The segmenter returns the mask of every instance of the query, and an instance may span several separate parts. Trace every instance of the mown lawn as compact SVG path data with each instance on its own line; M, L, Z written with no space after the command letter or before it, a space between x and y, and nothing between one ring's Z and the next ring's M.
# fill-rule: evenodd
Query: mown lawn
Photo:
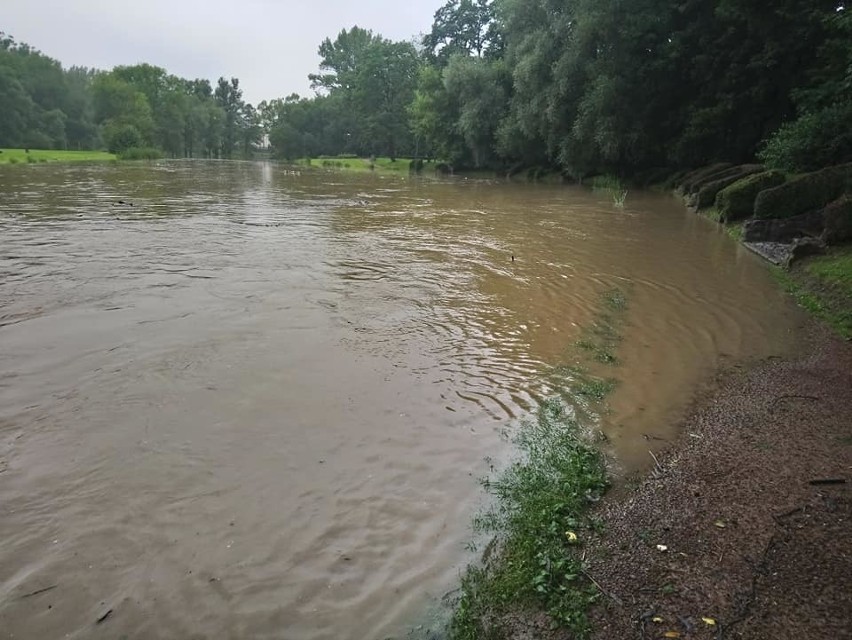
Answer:
M100 151L75 151L53 150L41 150L31 149L28 153L23 149L5 149L0 149L0 164L16 164L60 162L104 161L117 159L114 154Z

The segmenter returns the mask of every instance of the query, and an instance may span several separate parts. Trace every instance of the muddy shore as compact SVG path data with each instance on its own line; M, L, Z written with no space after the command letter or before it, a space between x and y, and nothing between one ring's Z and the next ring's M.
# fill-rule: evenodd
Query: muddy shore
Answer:
M633 489L623 489L600 510L606 531L586 547L587 571L603 592L598 606L590 613L594 639L712 638L771 639L852 638L852 366L852 346L813 321L800 356L789 359L774 358L720 373L713 391L703 393L684 422L681 439L659 455L657 467Z

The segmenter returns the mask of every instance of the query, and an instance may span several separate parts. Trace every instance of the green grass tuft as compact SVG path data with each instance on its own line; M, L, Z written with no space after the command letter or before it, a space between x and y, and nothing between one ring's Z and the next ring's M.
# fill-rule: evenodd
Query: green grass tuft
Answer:
M450 627L451 637L460 640L511 637L509 614L525 606L545 611L554 623L577 634L587 632L586 608L598 597L596 589L584 578L581 558L573 550L582 541L584 533L594 530L596 524L585 516L588 505L605 491L607 483L602 455L582 437L582 430L561 401L552 398L542 403L535 420L523 424L516 441L523 456L510 466L490 488L496 499L495 507L474 523L480 531L500 533L502 543L497 561L470 568L463 579L462 590ZM572 542L569 532L578 537Z
M474 529L481 534L495 534L479 565L469 565L462 580L461 593L450 624L450 638L457 640L503 640L516 636L513 621L518 613L540 612L547 615L554 627L569 631L573 637L582 637L588 632L587 609L600 595L584 573L582 558L578 552L587 537L601 529L601 522L587 513L607 487L604 459L592 440L593 429L605 398L617 386L614 379L593 376L582 363L555 366L550 376L562 396L543 401L533 420L522 421L515 436L519 457L495 479L485 478L481 483L494 497L493 507L474 518ZM620 339L618 330L628 303L624 293L615 288L602 296L601 313L570 355L610 365L615 362L614 347Z
M773 268L772 273L784 289L793 296L798 305L828 324L847 340L852 339L852 246L833 248L827 255L811 258L797 264L789 271Z

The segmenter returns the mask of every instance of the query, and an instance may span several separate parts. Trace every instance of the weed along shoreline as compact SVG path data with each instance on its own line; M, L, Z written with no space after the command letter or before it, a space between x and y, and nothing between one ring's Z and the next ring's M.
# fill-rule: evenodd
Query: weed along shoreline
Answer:
M610 477L596 427L608 391L616 384L620 315L630 300L620 290L604 298L601 315L574 348L579 362L596 363L592 378L584 364L567 368L566 396L545 400L534 417L516 427L517 459L501 474L482 481L494 504L474 520L474 529L485 541L479 561L465 571L447 636L464 640L523 638L570 639L732 638L779 639L846 637L852 627L852 545L848 536L852 519L852 257L848 165L791 179L757 165L717 165L677 175L661 187L683 198L687 205L719 224L737 241L769 233L771 238L749 249L765 258L779 285L806 311L793 354L727 365L695 393L693 403L680 422L679 437L660 448L649 442L649 469L629 478ZM772 223L770 213L754 216L754 206L784 196L784 223ZM615 206L627 195L619 180L603 177L590 181L591 188L611 192ZM592 401L580 411L565 400L572 395ZM600 366L611 367L612 377L600 375Z

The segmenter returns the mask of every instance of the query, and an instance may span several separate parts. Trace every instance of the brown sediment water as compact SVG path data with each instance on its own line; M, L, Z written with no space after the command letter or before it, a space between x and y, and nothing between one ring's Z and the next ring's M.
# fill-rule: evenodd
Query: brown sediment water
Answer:
M617 469L633 470L648 461L648 438L670 438L697 385L723 362L782 354L792 346L800 319L756 259L709 223L663 195L631 192L622 210L607 195L573 187L316 172L295 173L266 163L166 162L157 164L9 167L0 177L0 637L35 638L161 637L355 639L397 636L457 581L472 516L482 496L475 478L489 472L488 458L510 450L500 433L550 393L547 371L571 358L572 347L599 312L602 294L616 287L628 294L617 366L607 369L619 382L602 422Z

